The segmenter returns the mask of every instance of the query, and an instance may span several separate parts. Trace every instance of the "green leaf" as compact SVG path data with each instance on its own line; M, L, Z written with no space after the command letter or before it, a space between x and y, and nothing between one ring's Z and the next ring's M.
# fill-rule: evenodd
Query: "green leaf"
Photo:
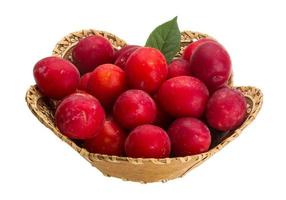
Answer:
M179 50L180 48L180 31L178 27L177 21L177 17L176 17L171 20L163 24L162 24L153 30L149 36L145 45L147 47L152 47L157 49L161 51L165 57L168 63L170 62Z

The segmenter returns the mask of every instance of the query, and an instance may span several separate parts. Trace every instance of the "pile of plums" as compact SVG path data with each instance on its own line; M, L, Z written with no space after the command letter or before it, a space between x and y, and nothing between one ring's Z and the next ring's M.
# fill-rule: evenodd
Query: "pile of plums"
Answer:
M72 62L59 57L47 57L37 62L33 71L37 86L43 95L55 100L59 99L55 114L55 122L60 132L71 139L81 142L84 148L93 153L141 158L163 158L172 156L185 156L202 153L210 149L211 139L210 128L219 131L215 134L237 128L244 120L246 116L246 101L241 92L227 86L231 73L231 63L229 55L221 44L211 39L201 39L190 44L186 47L182 57L173 59L168 65L163 54L155 48L127 45L120 49L115 49L108 40L101 36L93 35L80 40L72 51Z

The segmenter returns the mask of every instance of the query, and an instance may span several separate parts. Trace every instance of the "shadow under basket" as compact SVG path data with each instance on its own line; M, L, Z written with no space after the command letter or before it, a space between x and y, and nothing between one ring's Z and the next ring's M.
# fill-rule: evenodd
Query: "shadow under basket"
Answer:
M39 120L43 124L55 133L58 137L69 145L95 167L101 171L104 175L116 177L126 180L140 182L144 183L162 181L164 182L184 175L189 171L202 163L223 148L227 144L239 136L244 128L252 122L257 115L262 105L263 96L261 91L254 87L247 86L235 87L243 93L247 101L247 117L241 126L236 129L226 133L214 134L213 136L219 135L219 137L213 137L210 150L204 153L190 156L159 159L147 159L112 156L90 153L85 149L81 147L79 143L68 138L62 134L56 126L55 123L54 117L56 102L42 95L36 86L31 86L26 94L26 101L31 111ZM72 33L63 38L56 46L52 54L71 60L71 51L74 46L80 39L90 35L101 35L108 39L113 44L114 48L118 49L126 45L126 44L123 40L112 34L102 31L98 31L90 29ZM177 56L180 56L185 46L198 39L209 36L204 34L187 31L181 32L181 49ZM232 85L232 79L230 79L229 85Z

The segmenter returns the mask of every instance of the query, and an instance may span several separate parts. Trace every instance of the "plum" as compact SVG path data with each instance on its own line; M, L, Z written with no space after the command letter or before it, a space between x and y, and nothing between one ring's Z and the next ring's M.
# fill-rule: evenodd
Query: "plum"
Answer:
M39 89L45 96L58 100L74 92L78 86L80 78L79 72L75 66L70 62L64 59L57 57L53 56L51 57L47 57L41 60L36 63L33 70L34 78Z
M97 99L91 95L87 93L73 93L64 99L58 106L56 110L55 117L55 121L57 126L61 132L63 134L72 139L88 139L96 136L103 125L105 117L105 113L101 105Z
M114 50L110 42L105 38L101 36L97 35L93 35L82 39L77 43L72 52L72 57L73 61L79 70L81 74L85 74L85 73L93 71L96 67L102 64L108 63L112 63L113 62Z
M198 78L205 83L211 93L221 87L226 85L230 77L231 73L231 61L229 55L222 45L217 42L213 41L207 41L197 47L190 59L191 72L193 76Z
M105 108L109 109L113 104L116 99L120 94L126 90L127 86L126 80L125 73L122 69L115 65L111 64L105 64L98 66L91 74L87 86L88 92L97 98Z
M212 94L207 105L206 112L206 116L208 124L213 128L220 131L226 131L234 129L238 127L244 120L246 116L247 112L247 105L246 100L242 93L235 89L225 87L218 90Z
M190 59L193 53L199 45L200 45L207 41L215 41L209 38L203 38L198 40L194 42L193 42L186 47L183 53L182 58L189 62Z
M133 129L130 133L127 138L125 142L125 150L126 154L128 157L139 158L162 158L169 157L171 147L170 142L170 140L166 132L162 129L160 127L148 124L147 124L136 127L134 130Z
M139 46L133 45L128 45L124 47L118 52L118 53L117 57L114 63L114 64L118 66L124 70L126 65L126 63L128 59L133 52L139 48Z
M203 113L205 109L207 102L209 94L207 87L199 79L189 76L178 76L180 77L175 77L168 80L163 83L158 92L158 101L160 106L169 114L174 117L200 117Z
M131 89L133 90L128 90L121 94L117 99L113 107L113 115L116 121L123 127L129 129L135 128L135 127L143 124L152 123L156 120L157 110L156 105L153 99L145 92L141 90L137 90Z
M126 134L122 128L120 128L114 120L110 118L111 119L106 119L103 126L98 132L96 136L90 139L84 141L83 147L87 149L89 152L94 153L105 154L110 155L123 156L124 154L124 146L126 135Z
M131 54L126 63L125 70L129 86L134 89L138 89L143 90L148 93L151 94L155 93L163 82L167 77L168 73L168 69L166 60L163 54L158 50L153 48L147 47L141 47Z
M172 154L175 156L187 156L202 153L208 150L210 146L211 142L211 135L210 131L206 125L201 121L199 119L188 117L183 117L185 118L180 118L175 120L171 125L167 131L170 138L172 149Z
M91 73L90 71L89 73L87 73L82 76L81 75L80 81L78 87L79 90L85 91L87 92L88 91L87 88L88 83Z
M174 59L168 66L168 79L179 76L186 76L191 75L191 71L189 62L183 59L179 58L178 59Z

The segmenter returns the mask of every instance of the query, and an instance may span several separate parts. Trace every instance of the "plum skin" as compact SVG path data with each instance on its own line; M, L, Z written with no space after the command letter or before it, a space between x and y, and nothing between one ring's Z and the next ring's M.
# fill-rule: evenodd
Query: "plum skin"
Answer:
M186 47L183 53L182 58L189 62L190 59L197 47L204 43L208 41L215 41L209 38L203 38L198 40L194 42L193 42Z
M82 76L81 75L80 81L78 87L78 89L86 92L88 91L87 88L88 83L91 73L90 71L89 73L87 73Z
M73 93L64 99L58 106L56 110L55 117L55 121L57 126L61 132L63 134L72 139L88 139L94 137L98 132L103 125L105 117L105 113L101 105L97 99L91 95L86 93Z
M130 129L134 128L137 126L144 124L152 123L155 121L157 113L157 108L155 103L153 99L145 92L141 90L137 90L131 89L133 90L128 90L121 94L117 99L113 107L113 115L115 119L123 128Z
M191 75L191 71L189 62L183 59L179 58L178 59L174 59L168 66L168 79L179 76L187 76Z
M34 78L39 89L45 96L58 100L74 92L78 86L80 78L79 72L75 66L70 62L64 59L55 56L47 57L42 59L35 64L33 71Z
M130 133L127 138L125 142L125 150L126 154L128 157L139 158L164 158L169 157L170 153L171 146L170 144L170 140L166 132L161 128L160 127L148 124L147 124L136 127L134 130L133 129Z
M124 152L124 147L126 136L126 134L123 129L118 126L116 122L112 119L106 119L103 126L98 132L96 136L90 139L86 140L85 140L83 145L89 152L94 153L105 154L110 155L123 156L125 151Z
M131 49L135 47L140 47L137 45L127 45L123 47L122 47L114 53L114 63L117 59L117 58L123 54L125 54L126 51L130 51L128 50Z
M174 117L198 117L202 116L206 106L208 100L209 94L207 87L198 79L190 76L180 76L169 79L163 83L158 92L158 101L160 106L169 114Z
M126 63L125 70L127 78L127 82L132 89L138 89L143 90L148 93L151 94L155 93L159 88L162 83L166 80L168 73L168 69L166 60L163 54L158 50L153 48L147 47L141 47L131 54Z
M118 66L124 70L125 69L126 63L131 54L141 46L132 45L128 45L124 47L118 51L116 55L117 55L117 57L114 63L114 64Z
M225 87L218 90L212 94L207 105L206 112L206 116L208 124L213 128L220 131L226 131L234 129L238 127L245 120L247 112L247 104L245 98L241 92L235 89L227 88L229 87Z
M211 93L218 89L218 88L226 86L231 74L231 62L230 57L228 53L222 45L217 42L213 41L207 41L197 47L190 59L191 71L192 75L198 78L205 83Z
M210 146L211 142L211 135L210 131L206 125L201 121L199 119L188 117L184 117L186 118L181 118L177 119L172 123L167 132L170 138L172 150L172 154L175 156L187 156L202 153L208 150Z
M97 98L105 108L109 109L113 104L117 97L127 89L127 86L125 73L122 69L115 65L111 64L104 64L99 66L92 72L91 73L87 86L88 92Z
M74 63L77 67L82 75L88 72L89 72L93 71L96 67L102 64L108 63L112 63L113 62L114 50L110 42L105 38L101 36L97 35L93 35L82 39L77 43L72 52L72 58Z

